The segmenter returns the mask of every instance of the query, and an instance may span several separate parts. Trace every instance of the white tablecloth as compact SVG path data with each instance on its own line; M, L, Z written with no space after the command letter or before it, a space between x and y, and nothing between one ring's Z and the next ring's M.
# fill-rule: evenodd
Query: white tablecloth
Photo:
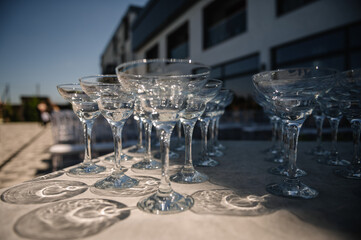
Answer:
M98 218L99 213L94 213L97 217L87 214L83 219L80 212L77 220L72 219L68 221L79 221L79 231L72 229L73 237L80 236L89 239L130 239L134 240L155 239L161 240L176 239L332 239L357 239L361 232L361 181L339 178L332 173L334 167L327 166L316 163L313 157L304 153L314 146L315 142L300 142L299 149L298 166L308 172L308 176L302 178L304 182L319 191L319 197L310 200L285 198L269 195L265 189L265 184L282 181L282 177L267 173L267 168L277 165L264 160L265 155L261 151L270 146L269 142L249 141L229 141L224 143L227 148L223 157L219 158L220 165L213 168L197 168L210 177L210 181L205 183L188 185L172 183L174 190L184 194L194 195L195 205L191 210L182 213L170 215L157 215L149 214L137 209L136 204L141 197L116 197L95 195L85 187L84 192L70 198L64 198L59 201L36 204L16 203L0 201L0 239L26 239L30 237L40 239L61 239L67 234L67 228L59 225L51 226L55 230L43 231L44 226L39 226L39 221L35 218L42 218L40 208L45 209L53 204L80 199L103 199L112 200L126 205L127 213L121 217L111 217L115 213L106 213L104 218ZM73 178L64 174L55 178L41 181L67 180L81 182L91 186L98 178ZM350 160L352 154L352 142L340 142L339 147L341 156ZM46 211L42 221L47 224L52 224L48 217L63 214ZM126 173L130 176L145 175L135 173L130 170ZM61 230L65 235L57 233L56 229ZM128 162L124 165L129 166L134 162ZM0 194L4 193L7 189L1 189ZM37 180L31 184L40 184ZM102 223L102 219L109 222Z

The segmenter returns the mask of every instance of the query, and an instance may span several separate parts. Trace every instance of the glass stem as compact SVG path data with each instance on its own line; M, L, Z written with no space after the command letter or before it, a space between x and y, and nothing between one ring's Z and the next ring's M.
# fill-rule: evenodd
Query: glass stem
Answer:
M297 159L297 155L298 139L302 123L297 122L287 123L288 140L289 139L288 143L289 149L289 154L288 173L288 179L293 180L297 179L297 174L296 176L297 171L297 167L296 163Z
M116 171L121 170L122 170L121 163L124 160L122 156L122 130L125 123L125 121L118 121L120 122L115 122L111 123L111 127L113 135L114 143L114 151L115 155L114 160L114 168Z
M360 140L361 124L361 120L353 119L355 120L351 120L351 127L353 131L353 148L354 146L353 154L352 165L356 166L361 165L360 153L359 152Z
M162 168L162 172L160 184L158 188L157 194L160 196L169 196L173 190L172 190L169 177L169 157L170 139L174 125L170 124L166 124L166 125L161 126L160 133L160 148L161 154Z
M178 140L178 144L181 144L182 130L182 124L179 120L177 123L177 130Z
M201 134L202 140L202 148L201 153L202 157L205 157L207 154L207 142L208 128L210 120L209 118L205 118L200 121Z
M276 145L277 128L277 117L273 116L271 118L270 116L270 120L272 127L272 140L271 140L272 142L271 149L274 150Z
M91 154L91 139L92 129L94 122L95 121L90 120L86 120L88 121L83 122L84 135L85 143L85 155L83 163L89 164L93 164Z
M142 148L143 144L142 132L143 128L143 124L139 116L136 118L135 116L134 118L136 122L137 126L138 136L137 143L137 147L138 149Z
M316 146L318 150L321 150L322 136L322 131L324 119L325 118L324 115L319 115L321 116L314 116L315 120L316 127L317 131L317 135Z
M332 140L331 151L330 155L333 157L337 157L338 156L337 143L338 128L340 120L340 118L327 117L330 123L331 128L332 132Z
M216 117L215 122L216 122L215 126L214 133L215 142L218 142L219 128L219 123L220 117Z
M283 144L283 154L284 162L287 163L288 163L289 155L289 141L287 133L287 123L286 123L283 121L281 121L282 126Z
M147 142L146 143L146 150L145 159L149 161L151 161L151 137L152 127L152 123L149 121L144 121L145 137Z
M278 152L281 157L282 154L283 137L283 135L282 123L281 119L277 119L276 121L277 127L277 146Z
M215 133L214 135L216 122L215 118L211 118L209 127L210 135L210 142L208 151L211 152L213 152L217 151L215 149Z
M194 120L183 120L182 122L184 131L185 139L185 162L184 169L186 169L189 171L194 171L194 169L192 159L192 143L193 131L197 120L196 119Z

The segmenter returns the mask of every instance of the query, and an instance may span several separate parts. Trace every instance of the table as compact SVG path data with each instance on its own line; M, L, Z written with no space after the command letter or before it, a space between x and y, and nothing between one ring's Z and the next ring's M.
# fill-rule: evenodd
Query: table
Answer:
M260 152L270 145L269 142L257 141L225 141L226 153L220 160L221 164L213 168L198 168L210 177L210 182L187 185L172 183L173 188L178 192L193 195L195 204L192 210L172 215L153 215L138 210L136 204L141 197L126 197L98 196L91 192L87 185L93 184L98 178L72 178L64 174L53 179L34 181L27 184L36 185L50 181L74 181L79 182L70 189L78 194L67 198L66 194L60 193L59 201L30 204L42 195L35 192L36 197L21 204L8 203L19 199L8 199L4 203L4 195L0 204L0 239L28 239L21 236L42 239L63 239L67 236L76 236L82 239L157 239L161 240L170 239L360 239L361 233L361 181L338 178L332 173L333 167L318 164L306 152L316 143L312 142L300 142L299 149L298 166L307 171L309 175L303 178L304 182L318 190L319 197L309 200L284 198L270 195L265 190L265 184L279 181L283 178L267 173L267 169L275 164L264 160L265 155ZM99 205L99 209L86 209L63 217L63 210L76 205L76 201L83 202L83 206L94 204ZM340 155L350 160L352 153L352 142L339 142ZM133 173L130 169L127 174L134 177L145 174ZM125 165L129 167L133 163L128 161ZM47 216L39 222L38 217ZM1 195L8 189L1 189ZM57 205L56 210L49 208ZM54 223L53 218L60 218ZM194 150L200 149L196 144ZM52 191L51 186L47 191ZM178 162L172 162L177 166Z

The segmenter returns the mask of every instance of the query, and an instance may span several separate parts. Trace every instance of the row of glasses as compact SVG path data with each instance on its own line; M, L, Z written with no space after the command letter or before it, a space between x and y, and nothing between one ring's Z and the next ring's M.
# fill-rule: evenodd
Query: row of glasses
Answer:
M224 155L220 148L225 149L225 147L219 143L218 138L218 132L217 121L219 126L219 120L221 117L225 112L225 108L231 104L233 100L234 96L233 92L229 90L227 90L225 95L223 99L219 103L214 110L214 113L212 117L209 125L210 137L210 143L208 147L208 155L211 156L220 157Z
M92 100L83 90L79 84L62 84L57 86L57 90L64 99L71 103L74 112L83 124L85 144L85 151L84 158L83 162L79 165L71 169L66 173L70 176L75 177L97 177L99 173L105 172L106 168L96 164L92 161L91 150L92 129L95 119L100 115L100 111L97 103Z
M205 110L201 116L198 119L201 131L201 152L199 157L194 161L194 165L198 167L214 167L218 165L220 163L208 154L208 132L209 124L211 120L212 117L216 116L216 111L217 107L220 103L222 101L225 99L229 90L225 89L221 89L218 93L212 100L207 103Z
M346 166L350 164L349 161L340 158L339 153L337 147L337 139L339 123L343 116L342 109L343 92L345 89L340 86L336 85L331 91L318 98L317 102L320 107L322 113L328 120L330 124L331 128L332 141L331 146L331 150L325 154L322 155L322 149L320 148L315 153L319 155L317 159L319 163L321 163L333 166Z
M361 69L355 69L343 72L341 75L340 85L345 89L342 93L342 101L341 99L342 107L342 112L346 119L350 122L353 133L353 156L350 165L341 169L334 170L336 174L342 177L361 180L361 162L360 143L361 121Z
M118 80L116 75L100 75L98 76L90 76L84 77L79 80L82 88L87 95L97 103L101 113L111 126L114 142L114 166L112 169L110 174L103 179L97 181L94 185L95 190L98 192L103 192L107 193L109 192L116 193L123 190L125 188L130 188L138 185L139 181L128 176L124 173L127 169L121 165L125 160L125 156L122 152L122 133L124 125L128 118L133 114L135 98L133 94L124 91Z
M285 129L287 133L288 157L288 173L285 179L280 183L269 184L266 188L268 192L277 195L290 197L313 198L319 195L317 191L300 181L297 175L297 165L296 167L298 139L301 128L307 116L311 115L313 109L316 103L316 99L331 90L336 81L338 72L332 69L324 69L316 67L314 68L302 68L278 70L259 73L253 76L253 81L254 85L263 96L268 99L274 108L276 113L286 125Z
M135 94L140 101L141 105L146 116L151 120L153 125L160 132L160 143L162 167L161 179L157 192L148 197L143 199L138 202L138 208L146 212L158 214L165 214L181 212L190 208L194 202L190 196L179 194L172 189L169 174L169 150L171 133L175 125L179 120L187 105L187 100L190 95L196 95L206 83L210 73L210 68L202 64L192 62L191 60L169 59L145 59L122 64L116 67L116 71L119 81L124 89Z
M199 172L195 169L193 165L192 154L192 141L193 131L198 118L202 115L206 108L207 103L215 97L219 91L222 85L222 81L213 79L211 79L205 84L197 94L191 94L188 96L185 110L181 113L180 120L182 124L184 130L185 140L185 161L184 165L180 170L180 171L170 177L171 181L179 183L199 183L207 181L208 177L204 174Z

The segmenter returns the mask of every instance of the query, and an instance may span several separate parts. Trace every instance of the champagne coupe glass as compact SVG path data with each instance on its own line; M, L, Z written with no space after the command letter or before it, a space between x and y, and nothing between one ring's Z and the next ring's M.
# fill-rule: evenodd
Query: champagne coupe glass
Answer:
M317 100L320 106L322 111L327 118L331 126L332 134L332 142L331 151L326 155L320 158L318 158L318 162L321 163L333 166L345 166L351 164L348 161L340 158L337 148L337 138L339 123L343 116L342 114L340 101L342 101L342 88L336 85L331 91L324 95L319 97Z
M343 169L339 169L335 170L335 173L340 176L351 179L361 179L361 166L360 143L361 121L361 69L354 69L342 73L341 76L340 83L345 89L343 98L342 103L342 110L345 117L350 121L353 132L353 157L350 165Z
M268 172L275 175L288 176L288 141L286 127L286 122L281 120L277 115L280 112L277 112L271 101L256 89L254 89L253 95L256 102L262 106L264 110L269 116L273 116L279 119L276 121L279 122L277 129L280 141L279 145L276 149L277 153L272 153L273 157L271 158L272 162L281 164L277 166L269 168ZM304 176L308 174L303 170L297 167L295 175L297 177Z
M141 172L145 170L149 173L150 171L155 170L160 170L162 167L162 163L156 159L152 157L151 146L152 138L151 140L152 127L152 123L151 118L146 115L140 103L139 105L139 110L141 113L140 115L143 122L145 131L146 147L146 151L142 159L138 162L132 165L132 170L135 172Z
M145 113L151 120L153 124L160 132L162 171L160 184L156 193L146 198L139 201L137 207L143 211L155 214L168 214L181 212L186 210L193 206L194 201L191 197L175 192L172 188L168 173L169 167L169 150L171 133L175 125L180 119L181 112L185 110L187 98L192 94L196 95L202 88L205 84L210 72L210 68L202 64L195 63L190 60L170 59L144 59L136 61L125 63L116 67L119 82L127 89L137 94L141 102L141 105Z
M91 155L91 138L92 128L95 120L100 114L100 112L97 103L95 102L84 92L79 84L62 84L57 86L57 90L63 98L71 103L73 110L83 124L84 131L85 145L85 156L83 162L78 166L70 169L67 173L69 176L76 177L99 177L99 173L104 172L106 168L93 163Z
M296 197L308 199L316 197L318 192L301 182L296 175L297 165L296 167L298 138L300 130L307 116L311 114L316 102L317 97L329 91L335 83L337 76L337 71L332 69L323 69L316 67L314 68L301 68L278 70L259 73L253 76L253 82L255 86L266 98L270 100L279 116L287 124L286 129L288 138L289 154L288 175L282 183L269 184L266 188L268 192L276 195L290 197Z
M210 143L208 149L208 155L211 156L220 157L224 155L223 152L218 149L217 146L219 146L219 143L216 143L216 134L218 137L218 133L215 132L219 130L216 127L217 118L221 118L221 117L225 112L225 108L231 104L233 100L234 96L232 91L228 91L225 97L220 102L216 107L214 111L214 115L211 119L210 126Z
M271 147L265 150L266 154L275 156L278 154L277 141L276 142L277 136L278 128L280 124L281 120L276 114L270 101L269 101L256 89L254 89L253 94L253 98L256 102L258 104L262 107L264 112L268 117L270 121L272 130L271 131L271 136L272 134L271 141ZM276 157L273 159L277 159Z
M110 175L105 178L98 181L94 184L94 187L99 190L116 192L126 188L130 188L138 185L139 181L124 174L126 169L120 165L125 161L122 152L122 132L125 122L133 113L134 103L135 99L134 95L128 93L123 90L115 75L99 75L97 76L89 76L78 79L84 91L92 98L96 100L101 113L110 125L113 133L114 143L114 151L115 155L114 162L114 166Z
M194 127L196 123L198 118L202 115L205 110L207 102L213 99L219 91L222 85L222 80L209 79L203 89L195 95L193 95L187 99L187 106L185 110L181 114L180 120L183 126L185 138L185 163L181 170L174 175L170 177L171 181L182 183L201 183L207 181L208 177L204 174L199 172L194 168L192 158L192 138Z
M211 118L215 116L216 114L215 110L218 104L224 99L225 99L227 95L229 90L225 89L221 89L218 93L212 100L207 103L206 108L203 114L199 117L198 118L201 130L201 139L202 137L201 146L202 144L200 156L193 162L194 166L203 167L213 167L219 165L219 162L212 157L208 154L208 129Z

